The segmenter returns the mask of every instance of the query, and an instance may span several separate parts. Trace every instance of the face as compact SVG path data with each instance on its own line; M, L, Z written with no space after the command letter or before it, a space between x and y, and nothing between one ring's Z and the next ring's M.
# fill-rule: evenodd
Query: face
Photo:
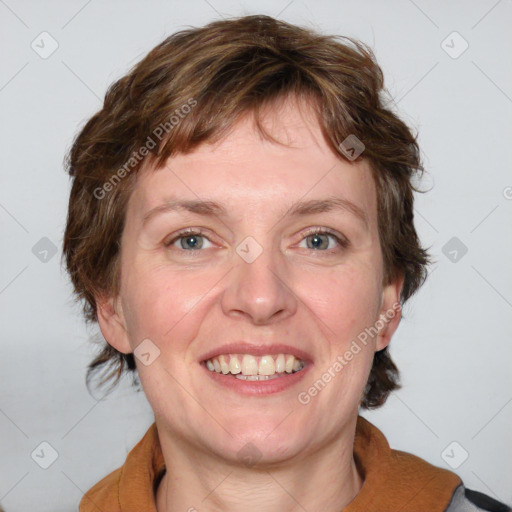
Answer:
M158 428L198 449L226 460L238 461L239 452L249 441L258 448L260 457L269 462L304 456L325 446L349 423L355 420L375 351L386 347L399 321L399 310L383 324L382 319L398 302L401 282L383 286L383 265L377 227L376 191L367 162L349 163L330 151L311 112L289 101L263 118L267 130L285 145L265 140L258 133L249 117L239 122L231 133L216 145L203 145L190 154L173 156L162 169L142 171L128 205L121 247L121 295L99 302L99 323L106 340L123 353L135 352L140 381L155 414ZM226 354L257 355L274 354L274 366L279 353L296 355L306 363L302 370L265 381L251 381L209 371L204 359L215 353ZM362 343L361 333L377 325L379 333ZM202 206L176 207L176 202L208 202ZM248 345L227 347L240 342Z

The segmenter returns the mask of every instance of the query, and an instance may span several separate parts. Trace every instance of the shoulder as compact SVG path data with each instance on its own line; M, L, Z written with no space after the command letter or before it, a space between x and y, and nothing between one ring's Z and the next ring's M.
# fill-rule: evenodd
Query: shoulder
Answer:
M446 512L479 512L483 511L492 512L512 512L512 508L483 493L466 488L461 484L454 492L451 500Z
M419 474L424 483L424 489L432 498L439 499L443 493L445 499L448 504L442 512L512 512L511 507L481 492L466 488L463 482L457 474L449 470L437 467L414 455L396 450L391 450L392 457L399 470L397 474L401 473L408 486L412 482L417 483ZM451 485L452 489L448 495L450 500L446 500L446 492ZM425 505L429 498L423 497ZM429 507L434 505L429 503Z
M79 512L97 512L99 505L110 512L120 512L119 495L118 491L120 478L122 473L122 467L115 470L98 482L85 493L79 505Z
M106 476L87 491L80 502L79 512L97 512L101 510L112 512L120 512L124 510L151 510L152 503L154 498L154 485L157 478L165 468L165 463L159 442L158 433L154 422L146 432L142 439L129 452L123 465Z
M407 510L437 512L512 512L510 507L482 493L465 488L463 481L457 474L445 468L438 467L415 455L399 450L391 449L383 433L366 419L359 415L354 444L354 456L365 481L359 495L355 499L351 510L377 510L374 505L378 503L378 510Z

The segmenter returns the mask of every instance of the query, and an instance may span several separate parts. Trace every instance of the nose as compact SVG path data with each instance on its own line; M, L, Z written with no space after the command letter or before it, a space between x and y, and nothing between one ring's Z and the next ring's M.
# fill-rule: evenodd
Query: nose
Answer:
M267 249L263 251L255 261L249 263L237 255L235 256L239 261L235 263L235 267L228 275L228 283L222 297L222 309L225 314L232 317L245 317L255 324L266 324L278 322L296 313L298 300L293 291L293 285L290 281L290 273L286 271L285 262L279 259L279 255L275 251Z

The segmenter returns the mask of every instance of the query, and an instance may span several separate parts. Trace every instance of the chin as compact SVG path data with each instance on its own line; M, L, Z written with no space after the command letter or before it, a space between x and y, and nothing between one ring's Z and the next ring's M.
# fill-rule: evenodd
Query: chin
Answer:
M210 438L209 442L210 448L220 456L236 463L251 464L245 462L246 458L254 464L275 464L291 458L302 453L308 443L303 429L297 427L287 420L283 421L286 416L281 413L274 418L270 417L255 419L253 414L246 417L228 421L226 416L223 425L226 430L221 427L217 429L219 437L215 439Z

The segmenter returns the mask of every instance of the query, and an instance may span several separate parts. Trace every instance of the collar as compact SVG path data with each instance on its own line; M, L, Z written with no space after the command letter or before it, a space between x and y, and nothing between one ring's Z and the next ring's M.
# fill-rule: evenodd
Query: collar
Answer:
M455 473L432 465L420 458L408 453L391 449L382 432L362 416L358 416L354 444L354 456L355 462L364 482L358 494L341 512L392 512L413 510L417 511L440 512L445 511L455 490L462 482ZM130 451L123 466L110 474L88 491L80 503L80 512L96 511L98 507L108 507L109 512L156 512L155 497L155 489L165 471L165 464L155 423L153 423L139 443Z

